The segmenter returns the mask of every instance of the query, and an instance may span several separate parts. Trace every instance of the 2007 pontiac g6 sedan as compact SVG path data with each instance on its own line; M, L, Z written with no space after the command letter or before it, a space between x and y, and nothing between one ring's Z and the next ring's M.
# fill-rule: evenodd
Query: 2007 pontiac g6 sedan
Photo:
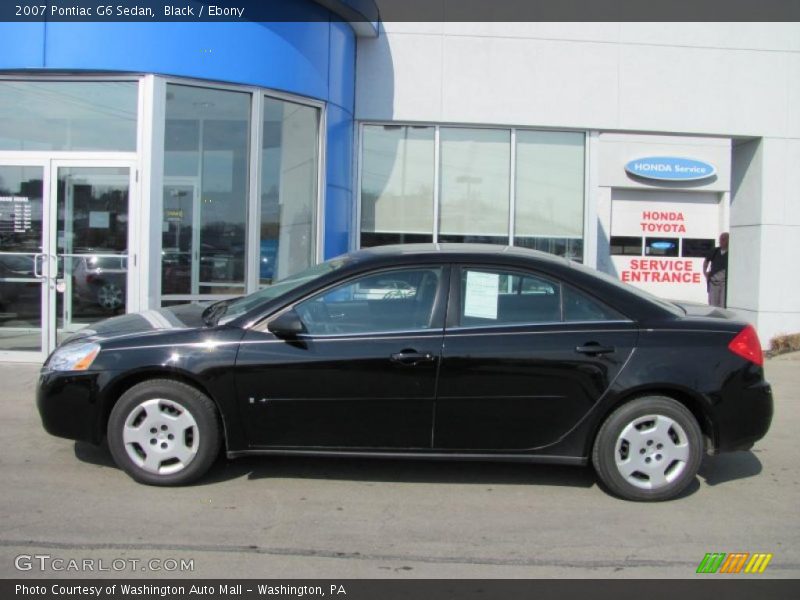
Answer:
M160 485L181 485L203 476L224 446L228 458L253 454L303 454L520 461L593 466L605 487L622 498L659 501L676 496L694 479L705 451L723 452L750 448L769 429L773 408L770 386L764 381L762 352L755 330L723 309L662 301L579 264L529 250L510 247L444 244L393 246L363 250L329 260L250 295L209 305L185 305L110 318L80 332L57 348L43 366L38 387L38 407L46 430L56 436L99 443L105 438L116 463L138 482Z

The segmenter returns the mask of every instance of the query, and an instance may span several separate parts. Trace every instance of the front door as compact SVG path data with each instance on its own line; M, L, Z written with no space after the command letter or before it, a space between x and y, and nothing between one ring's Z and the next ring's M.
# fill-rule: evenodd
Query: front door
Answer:
M280 339L259 326L247 332L237 356L236 376L240 407L250 443L254 447L372 449L430 449L437 370L441 352L448 269L438 266L386 270L359 277L298 303L294 308L308 332L293 339Z
M132 161L44 159L23 164L4 160L0 165L0 359L40 361L63 339L78 330L104 318L125 312L130 309L132 271L129 259L129 242L133 228L129 207L132 194L134 167Z

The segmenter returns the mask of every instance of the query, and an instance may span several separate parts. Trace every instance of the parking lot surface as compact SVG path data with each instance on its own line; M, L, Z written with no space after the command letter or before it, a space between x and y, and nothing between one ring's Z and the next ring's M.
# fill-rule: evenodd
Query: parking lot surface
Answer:
M136 484L112 464L107 449L51 437L43 431L33 402L38 366L0 364L0 577L122 577L381 578L693 577L706 552L766 552L774 555L763 577L800 577L800 446L800 355L789 355L768 361L765 369L775 391L776 411L770 434L751 451L706 458L697 480L679 500L657 504L630 503L608 496L597 484L592 468L510 464L311 458L250 458L217 462L209 476L189 488L156 488Z

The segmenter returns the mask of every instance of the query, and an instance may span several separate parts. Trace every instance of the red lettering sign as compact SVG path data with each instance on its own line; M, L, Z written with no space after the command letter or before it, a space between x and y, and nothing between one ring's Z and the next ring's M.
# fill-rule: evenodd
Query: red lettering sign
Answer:
M694 265L691 260L679 259L633 259L630 263L630 268L621 272L621 281L631 283L637 282L648 283L690 283L699 284L701 280L701 274L694 270Z

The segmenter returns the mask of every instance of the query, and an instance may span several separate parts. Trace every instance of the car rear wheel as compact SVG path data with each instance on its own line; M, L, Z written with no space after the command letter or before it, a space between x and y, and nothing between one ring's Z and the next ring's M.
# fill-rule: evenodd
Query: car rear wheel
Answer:
M181 485L196 480L208 470L218 455L221 441L221 431L217 409L209 398L191 386L171 380L152 380L137 384L124 393L112 410L108 423L108 444L115 462L137 482L155 485Z
M644 501L666 500L677 496L694 480L700 465L703 453L703 440L700 428L692 413L684 406L673 399L661 396L640 397L620 407L609 416L598 433L593 450L593 463L601 480L611 492L625 499Z

